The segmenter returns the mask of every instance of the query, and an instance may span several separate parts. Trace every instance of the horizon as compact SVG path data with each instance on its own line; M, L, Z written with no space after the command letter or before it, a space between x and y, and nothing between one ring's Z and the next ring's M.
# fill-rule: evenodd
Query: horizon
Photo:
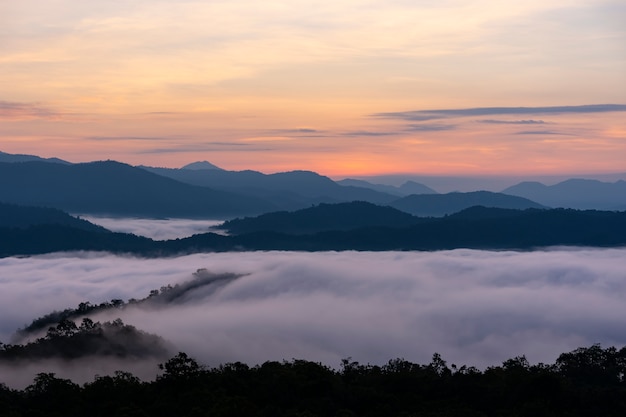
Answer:
M229 170L251 169L267 173L303 169L336 178L394 175L492 177L561 176L577 172L596 175L625 172L626 138L626 30L622 24L626 6L619 0L592 2L553 1L504 2L492 0L353 2L318 1L315 8L301 2L261 4L247 0L211 3L169 0L97 3L90 2L29 0L1 4L0 113L0 138L5 152L61 158L75 163L107 158L130 164L175 168L203 159Z
M544 175L537 173L522 175L511 174L461 175L447 175L412 173L388 173L380 175L327 175L326 173L302 169L268 172L256 171L266 175L299 171L309 171L329 178L334 181L340 181L346 179L352 179L365 181L376 184L399 186L408 181L422 182L436 189L438 193L461 192L483 190L499 192L508 187L521 182L539 182L545 185L553 185L571 179L586 179L612 183L618 181L626 181L626 172L601 172L548 174ZM110 159L98 159L86 161L70 161L53 156L46 158L56 158L71 164L77 164L112 161L121 163L136 167L143 167L177 169L183 169L188 165L200 163L208 163L217 169L235 172L244 170L231 170L226 167L218 166L207 160L200 160L189 162L177 167L162 167L148 164L134 165L127 162ZM0 149L0 154L15 155L30 157L43 157L40 155L18 153L20 154L11 154Z

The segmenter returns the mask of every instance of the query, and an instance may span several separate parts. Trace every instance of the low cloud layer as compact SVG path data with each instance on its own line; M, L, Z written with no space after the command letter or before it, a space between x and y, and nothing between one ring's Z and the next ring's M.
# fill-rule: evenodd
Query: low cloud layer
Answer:
M198 233L217 232L210 228L223 223L223 220L203 220L181 219L148 219L126 218L114 218L80 215L81 218L102 226L112 231L117 232L131 233L140 236L147 237L158 240L163 240L187 237Z
M601 104L597 105L563 106L537 107L494 107L455 109L424 110L397 112L387 112L372 114L373 117L389 119L398 119L412 121L421 121L442 119L452 117L488 116L503 115L526 115L549 114L576 114L593 113L622 112L626 111L626 105L618 104Z
M529 131L521 131L514 133L517 135L566 135L565 133L557 132L559 131L545 130L531 130Z
M161 336L204 363L212 366L237 360L250 363L297 358L320 361L336 368L346 356L364 363L382 363L397 357L426 364L434 352L439 352L448 362L485 367L524 353L531 362L553 362L559 353L595 343L619 346L626 344L626 279L626 249L594 250L555 250L537 252L494 252L463 250L437 252L327 253L263 252L246 253L200 254L176 258L146 260L91 253L1 259L0 340L7 343L15 330L47 312L76 306L83 301L97 303L115 298L143 298L153 289L190 280L194 271L203 267L215 273L231 272L244 275L212 291L189 292L186 302L155 309L129 308L92 317L101 321L120 317L126 323Z
M41 105L37 103L26 103L6 101L0 100L0 119L17 120L41 118L54 118L60 115L57 112Z
M457 126L452 124L412 124L406 127L408 131L421 132L442 131L453 130L457 128Z
M542 120L534 120L530 119L526 120L507 120L487 119L483 119L485 120L480 120L476 121L479 123L490 124L517 124L526 125L545 124L546 122Z

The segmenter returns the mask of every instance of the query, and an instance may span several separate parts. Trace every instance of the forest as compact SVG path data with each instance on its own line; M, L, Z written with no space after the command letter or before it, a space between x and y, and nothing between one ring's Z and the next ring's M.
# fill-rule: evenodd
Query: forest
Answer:
M346 215L344 205L332 205L321 205L312 210L313 217L308 217L307 234L300 234L302 219L292 224L294 214L283 212L257 218L229 222L226 227L254 229L249 232L225 236L214 233L202 233L179 239L159 241L126 233L113 233L106 230L87 230L66 224L31 224L24 227L0 227L0 257L31 255L65 251L103 251L147 257L174 256L192 253L209 252L278 250L287 251L341 251L352 250L365 251L420 250L429 251L461 248L484 249L509 249L528 250L552 246L620 247L626 245L626 212L561 209L542 210L538 209L519 210L473 207L443 218L414 218L410 224L399 227L377 224L375 216L353 229L341 230L334 220ZM359 203L349 203L350 213L353 218L359 218L371 209L370 205ZM289 232L274 231L274 224L291 225ZM333 213L320 219L314 211L329 211ZM392 209L379 207L378 210L387 211ZM333 229L328 229L328 223L333 223ZM401 218L396 221L407 222Z
M51 373L39 373L24 390L14 390L0 384L0 415L5 416L223 416L405 416L623 416L626 409L626 349L604 348L597 344L561 354L553 364L530 364L524 356L516 357L482 371L472 367L449 364L436 352L429 364L415 364L400 358L391 360L384 365L361 364L348 358L343 360L339 369L335 370L321 364L304 360L270 361L254 366L236 362L209 368L202 365L182 351L158 366L158 375L154 381L143 381L128 372L118 371L111 375L95 377L93 381L80 385Z

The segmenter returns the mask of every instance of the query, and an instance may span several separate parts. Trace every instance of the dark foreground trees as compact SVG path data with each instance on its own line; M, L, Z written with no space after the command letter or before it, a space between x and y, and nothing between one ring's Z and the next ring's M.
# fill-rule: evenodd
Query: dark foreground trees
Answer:
M20 392L0 385L0 416L202 416L405 416L624 416L626 411L626 348L618 349L593 346L562 354L555 363L530 365L525 357L517 357L483 371L464 366L450 366L437 354L428 365L415 364L401 359L390 360L385 366L364 365L346 359L339 370L304 360L269 362L253 367L240 363L233 363L207 369L185 354L180 353L160 366L162 373L153 382L143 382L127 372L118 371L114 375L96 377L94 381L81 386L51 374L39 374L30 386Z

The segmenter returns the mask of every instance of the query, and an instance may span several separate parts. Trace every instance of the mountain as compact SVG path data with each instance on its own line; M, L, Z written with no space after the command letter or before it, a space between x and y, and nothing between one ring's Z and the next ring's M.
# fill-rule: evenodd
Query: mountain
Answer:
M14 344L0 350L0 364L17 363L53 358L66 360L89 357L92 362L98 357L142 359L148 357L164 358L169 355L170 344L159 336L141 331L133 326L126 325L119 319L109 322L94 322L86 317L79 326L71 320L64 320L48 329L46 335L24 345Z
M431 188L424 185L420 183L410 180L408 180L398 188L406 195L417 194L439 194Z
M502 193L528 198L540 203L554 207L585 209L618 210L626 210L626 181L621 180L612 183L586 179L570 179L551 186L547 186L538 182L523 182L506 189Z
M227 191L269 199L278 207L284 210L294 210L321 203L333 203L355 201L366 201L376 204L384 204L396 199L393 195L365 188L352 186L342 186L336 183L329 178L310 171L294 171L271 174L265 174L255 171L197 170L158 168L141 166L141 168L153 173L193 185L208 187L218 190Z
M84 220L70 215L60 210L51 208L26 206L20 206L12 204L0 203L0 228L26 228L30 226L49 224L63 225L87 231L105 232L109 232L107 229Z
M378 251L395 250L443 250L459 248L488 249L530 249L553 246L596 246L603 247L622 246L626 244L626 212L608 212L567 210L563 209L542 210L534 209L511 211L507 209L485 208L481 206L468 215L451 216L440 218L432 218L428 221L404 228L393 228L385 227L356 229L347 231L330 231L301 236L271 233L252 233L231 237L240 249L269 250L337 251L348 250ZM203 235L195 235L187 239L198 247L202 246Z
M299 251L340 251L441 250L463 248L498 250L503 249L525 250L553 246L619 247L626 246L626 212L564 209L531 209L523 210L473 207L449 216L415 219L415 223L402 226L402 215L394 212L399 220L393 227L372 225L363 220L365 226L347 230L322 230L304 234L295 234L273 230L253 231L235 235L224 236L213 233L196 234L187 238L159 241L124 233L89 231L65 225L53 224L36 225L23 228L0 228L0 257L39 254L63 251L104 251L150 257L155 257L207 252L276 250ZM337 212L352 207L356 213L373 209L344 204ZM304 232L288 224L282 229L295 233ZM332 219L318 225L319 230L331 226ZM275 213L288 221L291 213Z
M23 162L35 161L44 162L58 163L65 164L70 164L70 163L61 159L57 158L42 158L38 156L22 154L13 154L5 153L0 151L0 162L10 163Z
M392 202L388 205L395 208L417 216L442 216L454 213L473 206L478 206L515 209L546 208L542 205L521 197L485 191L475 191L477 192L438 194L411 195Z
M7 203L52 207L75 213L104 214L122 216L212 218L225 218L239 215L254 214L275 210L275 206L263 199L251 196L247 196L186 184L148 172L142 169L112 161L105 161L68 165L36 162L0 163L0 197Z
M277 212L264 214L251 218L239 218L227 221L219 227L233 234L239 234L263 231L292 234L308 234L331 230L348 230L366 227L406 227L418 223L420 219L406 213L390 207L379 206L365 202L349 202L351 203L323 204L293 212Z
M610 247L626 245L626 212L581 211L569 209L533 209L521 210L475 207L469 211L441 218L430 218L411 226L399 228L385 227L371 227L348 230L325 231L306 235L295 235L273 232L255 232L232 236L218 236L214 234L199 234L183 239L166 242L163 246L169 246L169 251L183 252L185 248L214 251L233 250L285 250L308 251L338 251L351 250L374 251L403 250L441 250L461 248L486 249L530 249L553 246L587 246Z
M343 180L335 181L339 184L345 186L354 186L363 188L367 188L381 192L397 196L404 196L412 194L438 194L435 190L420 183L413 181L407 181L399 187L396 187L391 185L379 184L375 184L362 180L348 178Z
M223 169L207 161L197 161L199 162L194 162L186 165L181 168L182 169L197 170L221 170Z
M159 243L147 238L125 233L104 233L97 231L90 231L62 224L40 224L22 228L0 228L0 257L20 255L30 255L70 251L107 251L115 253L142 254L153 254L157 256L161 253Z

